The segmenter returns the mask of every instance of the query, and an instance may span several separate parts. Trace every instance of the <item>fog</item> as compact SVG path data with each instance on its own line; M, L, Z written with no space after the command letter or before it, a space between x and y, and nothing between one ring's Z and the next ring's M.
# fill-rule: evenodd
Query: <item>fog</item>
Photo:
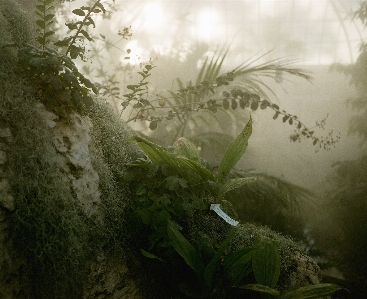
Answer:
M261 63L279 58L286 58L297 61L297 66L310 72L313 77L312 83L290 75L280 82L268 82L278 97L273 101L288 112L296 115L310 128L328 115L325 128L316 132L321 136L326 136L330 130L336 136L340 133L340 141L328 151L319 150L307 140L297 143L290 142L289 137L294 129L278 120L274 121L270 111L256 111L252 113L254 120L253 134L250 140L249 149L241 166L276 175L308 188L318 185L327 175L333 162L352 158L360 154L358 138L348 135L348 125L349 117L352 112L346 105L346 99L355 96L355 91L348 78L340 73L328 71L333 63L351 64L355 62L364 33L362 25L358 20L352 19L354 11L358 8L359 0L331 0L309 1L304 0L196 1L116 1L112 6L115 10L110 20L97 20L96 32L109 37L115 44L107 53L101 40L98 54L106 59L105 66L110 65L113 72L118 59L125 70L119 72L115 79L122 82L121 88L137 80L135 75L139 68L140 63L151 61L155 66L149 81L156 92L167 89L176 90L175 78L180 77L183 81L194 80L206 56L230 47L222 68L223 73L232 69L249 59L255 59L271 51L255 63ZM131 25L132 36L127 39L121 39L116 33ZM64 4L69 10L82 5L83 0ZM140 130L142 126L132 126ZM127 55L127 49L132 51ZM109 54L114 58L109 60Z
M153 96L171 90L175 92L178 88L176 78L180 78L182 82L195 81L206 58L226 56L222 66L221 74L228 72L245 62L257 65L282 59L290 62L289 67L300 68L312 76L310 81L281 72L265 78L268 99L292 115L296 115L308 128L313 129L316 125L314 136L325 138L330 134L337 143L326 150L312 143L310 139L293 142L289 139L295 128L280 118L273 120L274 111L268 109L252 111L238 108L230 113L217 112L218 120L207 114L201 120L199 113L197 125L192 121L183 132L185 137L198 141L204 156L212 165L217 165L228 143L240 132L251 114L253 121L253 131L246 154L237 167L244 170L251 169L286 180L318 194L322 194L331 175L335 175L334 163L360 158L365 154L363 143L359 136L350 134L350 118L358 112L346 104L348 99L358 97L357 89L345 74L330 69L333 64L354 65L360 54L360 45L365 40L367 31L360 20L353 17L360 4L359 0L202 0L195 1L172 0L102 1L106 11L105 17L97 16L94 20L96 27L88 31L93 37L93 43L87 44L86 62L78 61L78 65L92 81L110 85L120 89L119 98L107 97L112 105L120 112L123 95L129 92L126 85L135 84L141 79L138 74L147 64L154 66L149 77L149 94ZM319 197L313 210L302 210L305 225L321 227L317 240L327 252L341 251L336 255L343 263L349 250L356 248L356 260L367 245L363 231L366 226L363 208L359 211L357 202L355 210L342 210L355 199L351 194L344 206L338 202L327 205ZM120 115L133 129L164 145L170 145L177 135L178 128L173 121L163 121L155 131L150 130L146 122L130 121L132 111L128 109ZM57 11L58 24L55 26L60 37L68 33L64 24L77 17L69 13L74 9L95 1L77 0L64 3ZM359 212L362 224L356 224L358 237L349 240L348 230L354 230L352 218ZM199 143L210 133L221 134L223 140L206 138L206 143ZM367 202L362 188L363 193L358 199L362 203ZM316 124L325 120L324 128L317 128ZM266 210L257 213L272 213ZM336 188L335 193L344 191ZM324 204L322 211L317 209ZM356 268L351 267L351 274ZM31 2L18 0L27 4Z

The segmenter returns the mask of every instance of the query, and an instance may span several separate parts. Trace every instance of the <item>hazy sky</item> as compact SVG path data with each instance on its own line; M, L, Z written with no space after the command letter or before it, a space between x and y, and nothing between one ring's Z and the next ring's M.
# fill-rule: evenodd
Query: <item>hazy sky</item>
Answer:
M198 1L176 0L165 1L161 0L129 1L115 0L122 9L114 15L111 25L112 30L117 30L124 26L131 25L134 35L128 46L141 56L148 46L160 54L169 54L172 45L177 43L188 44L200 41L220 46L226 43L232 43L232 52L238 52L238 56L245 55L264 49L275 49L274 55L301 58L305 60L307 64L326 64L337 62L351 63L356 57L361 36L361 27L359 22L350 20L358 4L359 0L236 0Z

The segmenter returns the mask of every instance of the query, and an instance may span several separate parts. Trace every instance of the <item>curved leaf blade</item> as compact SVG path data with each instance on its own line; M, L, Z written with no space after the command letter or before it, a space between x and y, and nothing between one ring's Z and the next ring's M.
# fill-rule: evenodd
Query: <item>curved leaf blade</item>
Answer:
M170 239L173 247L184 259L187 265L192 268L199 278L201 278L203 274L204 270L204 266L202 261L199 255L195 249L185 238L178 230L173 222L168 221L167 228L167 232Z
M280 293L278 290L259 284L250 284L242 286L239 288L246 289L247 289L263 293L269 294L275 297L280 295Z
M218 262L219 264L220 259L232 238L234 233L234 232L233 228L228 234L226 238L222 243L219 248L217 252L208 264L205 269L204 274L204 279L206 284L210 289L212 286L214 274L217 268Z
M248 145L248 140L251 135L252 131L252 120L250 116L250 119L242 131L230 145L227 149L223 157L219 166L218 173L218 177L217 179L219 183L222 183L224 179L229 173L231 170L238 162L245 152Z
M255 253L252 259L252 265L255 277L257 283L272 288L275 286L280 274L280 256L278 250L278 245L275 240L265 237L260 235L256 241L257 244Z
M220 188L218 198L221 199L224 197L224 194L234 189L241 187L246 184L249 183L256 181L256 178L254 177L248 177L244 178L237 178L228 180L224 185Z
M339 286L334 284L330 284L324 283L325 284L310 285L303 287L298 288L284 292L278 299L309 299L318 298L331 295L336 291L340 289L343 289Z

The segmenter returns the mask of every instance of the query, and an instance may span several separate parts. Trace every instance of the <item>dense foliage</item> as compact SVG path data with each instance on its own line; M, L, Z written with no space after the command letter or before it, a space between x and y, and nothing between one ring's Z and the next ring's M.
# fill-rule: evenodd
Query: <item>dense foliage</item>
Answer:
M315 298L332 293L340 287L328 284L280 292L276 289L282 266L278 241L261 234L254 240L253 245L235 250L227 250L235 230L226 229L220 232L221 240L213 240L198 247L186 233L194 218L206 218L210 204L220 204L227 214L236 217L229 204L223 199L226 193L254 180L249 177L226 178L245 152L251 132L251 120L229 146L217 169L210 167L200 156L196 146L186 139L181 139L171 148L165 148L137 136L130 139L138 144L147 156L142 155L135 145L126 143L130 133L102 102L91 95L99 89L79 71L73 59L85 59L84 40L93 41L85 28L95 26L92 15L106 12L100 0L72 11L80 20L66 24L72 34L52 44L50 39L55 33L50 27L55 20L53 0L38 0L36 15L37 36L24 36L23 29L32 28L23 22L11 24L15 20L6 15L7 5L1 0L1 35L0 86L1 123L10 127L15 139L8 156L13 166L12 186L16 203L16 211L10 216L11 236L18 253L26 262L23 278L25 297L50 298L81 298L83 291L83 281L87 274L89 263L96 252L104 251L111 254L120 254L132 244L136 250L132 254L162 263L172 277L164 276L176 295L185 298L222 298L236 294L241 296L250 290L251 297L257 298L257 292L266 293L277 298ZM88 217L78 203L71 189L66 187L54 157L51 135L45 122L36 110L36 104L41 103L67 123L70 113L87 114L95 126L90 146L93 165L100 175L101 203L101 219ZM252 110L270 107L275 111L275 116L282 115L284 121L301 129L305 136L319 142L299 120L250 90L232 89L223 94L222 107L235 109L238 104L243 108L250 106ZM225 75L210 77L216 82L206 81L203 76L195 86L181 89L173 96L177 99L193 99L203 94L207 95L213 88L230 85L233 77L249 70L239 68ZM146 102L144 87L152 65L146 65L140 74L143 78L139 84L127 87L133 92L126 95L135 106L138 115L153 103ZM214 113L220 105L211 99L203 103L190 103ZM18 6L11 0L11 12L25 18ZM150 115L147 119L152 130L160 120ZM184 114L197 108L180 103ZM165 107L164 98L160 97L157 102L161 107Z

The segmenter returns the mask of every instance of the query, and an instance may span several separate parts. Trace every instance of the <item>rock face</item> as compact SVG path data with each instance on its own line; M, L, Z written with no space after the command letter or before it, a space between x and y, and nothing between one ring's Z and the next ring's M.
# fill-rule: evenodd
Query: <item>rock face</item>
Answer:
M89 148L91 140L91 133L93 126L89 118L74 114L70 115L69 121L58 121L58 117L54 114L46 110L42 104L38 104L40 111L51 131L53 136L53 145L56 151L57 163L63 175L63 179L66 185L70 186L75 198L80 202L86 215L90 217L98 213L98 206L100 202L99 177L97 172L93 168Z
M85 116L71 115L69 120L60 121L57 116L45 109L43 105L39 104L38 110L52 133L54 153L56 164L62 174L62 179L72 192L73 196L80 204L84 213L90 218L97 218L101 213L99 206L101 199L101 195L99 183L99 175L92 165L92 160L89 148L93 126L89 118ZM13 137L10 128L0 128L0 260L0 298L5 299L27 298L23 293L20 284L22 266L26 263L14 254L8 230L8 218L15 209L15 204L9 181L11 174L9 162L7 158L7 152L11 147ZM136 285L129 275L129 271L123 259L110 258L105 256L101 251L89 265L90 270L84 283L85 287L82 298L112 298L127 299L142 298Z

